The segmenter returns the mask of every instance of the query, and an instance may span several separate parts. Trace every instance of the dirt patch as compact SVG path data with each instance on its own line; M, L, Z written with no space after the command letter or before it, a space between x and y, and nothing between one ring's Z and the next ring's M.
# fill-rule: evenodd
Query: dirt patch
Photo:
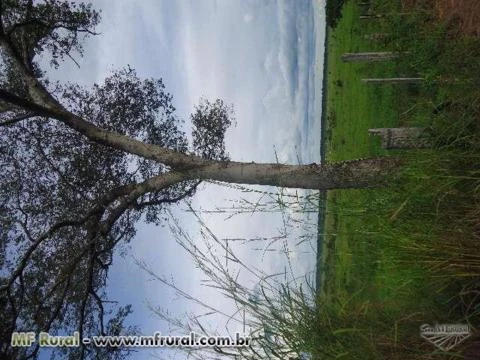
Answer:
M469 35L480 36L480 0L436 0L436 10L439 18L445 21L458 23L458 25L462 32Z
M439 20L457 28L462 34L480 37L480 0L402 0L403 9L410 9L416 5L425 6L435 9L436 14Z

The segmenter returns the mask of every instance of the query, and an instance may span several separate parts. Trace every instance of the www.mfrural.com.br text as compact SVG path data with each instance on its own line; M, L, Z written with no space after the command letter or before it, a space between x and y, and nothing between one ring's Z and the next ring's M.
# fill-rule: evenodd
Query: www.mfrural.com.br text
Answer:
M77 347L83 345L92 345L98 347L214 347L218 346L223 347L244 347L250 345L250 338L235 332L235 337L223 336L201 336L193 332L188 335L180 336L173 336L163 335L159 332L156 332L152 335L135 335L113 336L96 336L80 338L79 332L75 332L70 336L63 336L51 335L45 332L41 332L37 335L33 332L13 332L11 339L11 346L16 347L28 347L33 345L37 342L39 347Z

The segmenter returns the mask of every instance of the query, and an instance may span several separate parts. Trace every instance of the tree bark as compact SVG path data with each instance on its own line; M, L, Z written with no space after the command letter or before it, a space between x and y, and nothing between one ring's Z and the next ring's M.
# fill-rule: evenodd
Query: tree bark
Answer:
M329 164L294 165L245 163L237 162L216 162L211 165L189 171L189 176L199 180L213 180L231 183L266 185L284 187L310 189L332 189L361 188L379 186L394 172L400 167L401 161L395 158L373 158L371 159L362 159Z

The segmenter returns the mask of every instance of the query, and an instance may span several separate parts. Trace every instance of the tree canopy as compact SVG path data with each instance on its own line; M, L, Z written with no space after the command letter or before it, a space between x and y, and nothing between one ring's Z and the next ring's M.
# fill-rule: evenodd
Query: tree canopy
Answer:
M121 332L123 319L131 312L130 307L121 307L115 312L106 304L103 290L115 247L120 242L129 242L135 234L135 224L143 214L146 221L158 222L162 221L162 207L193 194L199 182L188 180L155 189L155 177L168 172L168 167L161 163L102 145L78 134L76 130L35 108L37 92L31 89L29 81L42 88L47 99L63 110L89 120L94 126L182 153L189 151L186 135L181 131L181 121L176 117L171 94L167 93L161 79L140 79L130 67L116 71L102 83L87 89L74 84L50 84L35 62L34 56L46 51L51 57L51 65L56 68L61 60L82 53L80 35L93 35L100 15L89 5L58 1L35 3L31 1L8 1L1 4L1 20L2 69L0 81L3 97L1 103L0 156L2 163L0 178L1 250L0 264L2 271L0 300L3 310L0 316L2 352L5 356L35 358L39 349L13 349L8 346L12 331L79 331L81 335L112 334ZM222 140L226 125L220 137L213 133L208 141L199 142L195 151L226 160ZM217 101L208 110L226 115L228 107ZM83 349L65 355L71 358L94 357ZM11 104L7 96L14 97L22 103ZM196 128L200 133L206 125L205 119ZM139 183L145 188L131 193ZM217 121L216 126L230 120L225 118Z

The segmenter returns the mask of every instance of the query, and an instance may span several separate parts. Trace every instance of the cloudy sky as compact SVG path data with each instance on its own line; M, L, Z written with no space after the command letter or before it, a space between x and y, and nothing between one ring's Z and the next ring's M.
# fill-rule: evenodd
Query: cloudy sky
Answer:
M162 78L169 92L173 94L178 116L186 120L202 96L211 100L219 98L234 106L236 123L227 133L226 146L232 160L240 161L302 163L318 162L320 158L320 125L321 91L324 35L324 0L93 0L94 7L102 10L102 21L98 30L102 34L86 41L84 58L80 59L81 70L68 63L50 77L81 83L88 86L102 81L111 70L129 65L137 70L140 76ZM138 233L125 257L117 256L109 276L108 296L121 304L132 303L134 311L129 322L141 326L144 333L149 334L159 330L168 335L168 327L149 311L146 304L160 305L177 314L197 310L196 306L183 300L157 282L134 264L133 256L147 263L156 273L173 278L177 286L202 299L230 311L229 304L200 285L203 275L193 267L191 260L175 241L168 229L139 224ZM281 213L266 215L251 212L228 219L226 214L210 211L244 204L241 199L253 202L271 201L270 197L256 192L248 193L206 183L193 199L192 206L199 211L210 229L220 238L247 238L276 236L286 230ZM255 245L256 249L246 246L237 250L240 255L268 273L284 271L288 262L282 248L287 247L292 265L287 267L291 277L313 276L315 253L315 238L295 247L303 233L312 232L316 225L316 214L310 214L308 229L291 222L287 225L289 236L287 243ZM194 217L185 211L185 204L171 208L173 213L192 237L198 236L198 225ZM150 358L146 350L136 354L137 359ZM276 193L274 188L257 188Z

